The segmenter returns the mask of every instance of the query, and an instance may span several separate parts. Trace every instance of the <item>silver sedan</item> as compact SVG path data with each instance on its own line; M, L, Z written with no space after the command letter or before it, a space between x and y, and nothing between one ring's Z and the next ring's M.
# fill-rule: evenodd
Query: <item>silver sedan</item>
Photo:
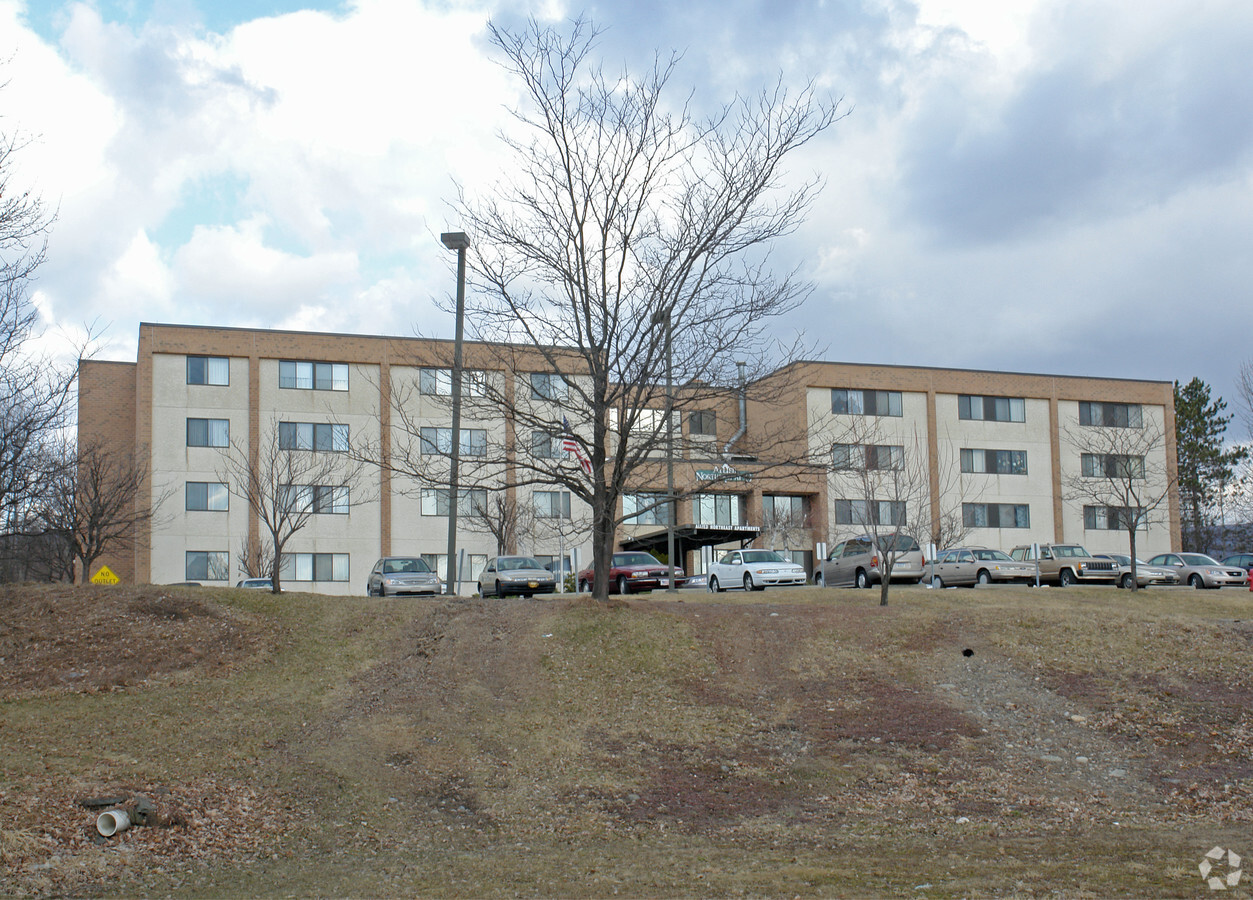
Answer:
M1223 566L1208 555L1197 553L1168 553L1158 555L1149 560L1150 566L1166 568L1175 572L1181 583L1185 583L1195 588L1218 588L1226 586L1247 587L1249 575L1247 571L1237 566Z
M555 576L533 557L519 556L504 556L490 559L478 578L478 589L482 598L493 595L503 597L512 594L529 597L537 593L553 593L555 589Z

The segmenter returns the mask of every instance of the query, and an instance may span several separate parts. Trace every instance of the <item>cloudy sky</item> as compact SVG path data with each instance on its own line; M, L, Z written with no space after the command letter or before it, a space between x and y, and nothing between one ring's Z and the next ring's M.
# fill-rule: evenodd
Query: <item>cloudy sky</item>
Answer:
M816 288L793 328L833 360L1174 380L1200 376L1234 404L1236 370L1253 356L1253 97L1253 5L1246 0L759 0L592 2L501 0L0 0L0 128L32 139L17 159L15 179L38 190L59 215L34 296L53 334L73 334L89 322L107 326L105 358L134 359L138 321L451 336L451 323L433 305L451 291L450 254L438 242L438 232L457 227L448 207L456 183L484 190L509 163L495 134L519 93L495 63L485 40L485 23L515 24L529 15L554 23L585 12L605 31L599 50L608 66L639 68L658 50L683 52L674 99L692 89L699 104L715 104L783 79L841 97L852 113L791 163L797 179L821 173L827 184L804 229L778 249L781 268L796 264Z

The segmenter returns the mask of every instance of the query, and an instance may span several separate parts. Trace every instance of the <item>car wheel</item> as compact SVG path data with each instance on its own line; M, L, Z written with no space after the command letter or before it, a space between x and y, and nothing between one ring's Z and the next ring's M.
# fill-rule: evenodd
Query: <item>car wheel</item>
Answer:
M755 591L755 588L751 574L745 572L743 580L743 589L747 592Z
M855 581L856 588L865 589L869 587L869 580L866 572L860 569L856 572Z
M709 581L709 590L715 593L722 592L722 588L719 584L718 580L716 576L710 576Z
M1131 590L1133 588L1134 580L1130 573L1127 573L1122 576L1120 583L1120 587L1127 590Z
M1204 589L1204 584L1203 580L1199 574L1194 574L1190 576L1188 581L1189 585L1195 589Z
M944 587L944 585L940 576L933 576L931 582L931 587L936 589L940 589Z
M977 576L977 583L983 585L987 585L991 583L991 578L990 573L986 570L980 570Z
M617 592L624 595L628 593L628 583L625 575L620 575L617 580Z
M813 582L815 587L819 587L820 588L825 586L823 576L821 572L815 573Z
M590 585L586 581L580 580L578 583L578 589L580 593L590 593Z
M1073 572L1069 569L1062 569L1059 574L1059 584L1061 587L1065 587L1074 585L1076 580Z

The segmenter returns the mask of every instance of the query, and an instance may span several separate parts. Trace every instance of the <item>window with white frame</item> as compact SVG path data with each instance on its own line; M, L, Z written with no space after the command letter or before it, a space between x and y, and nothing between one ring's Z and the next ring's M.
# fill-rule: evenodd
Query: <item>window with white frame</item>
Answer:
M1084 507L1084 527L1088 530L1127 530L1129 525L1134 524L1139 525L1140 517L1135 508L1123 506L1110 506L1098 505Z
M420 515L425 516L438 516L447 517L450 513L450 500L451 490L447 488L423 488L420 493ZM458 490L457 516L462 517L480 514L487 510L487 490L483 488L463 488Z
M1082 477L1097 478L1143 480L1146 476L1145 456L1117 454L1100 454L1082 453L1081 458Z
M1079 406L1079 421L1081 426L1104 427L1135 428L1143 427L1142 407L1138 404L1080 401Z
M1025 422L1025 399L1021 398L973 395L958 395L959 419L1018 423Z
M189 581L225 581L229 580L230 560L229 551L207 551L200 550L185 552L185 578Z
M229 384L229 359L220 357L198 356L187 356L187 378L186 383L190 385L202 385L225 386Z
M467 553L464 558L461 582L475 582L486 566L488 557L484 555ZM427 565L443 582L448 583L447 554L423 553L419 556Z
M571 519L571 494L567 491L534 491L533 496L535 514L541 518Z
M842 470L892 470L901 469L904 464L904 445L881 445L835 444L833 448L833 467Z
M962 473L1010 475L1028 475L1027 462L1027 450L1006 450L961 448L960 453L960 464Z
M185 509L189 511L227 511L229 507L229 493L225 484L208 482L187 482L185 490Z
M349 488L343 485L284 485L282 489L287 508L294 512L302 513L347 515L350 511Z
M567 399L569 391L567 382L562 375L555 373L530 373L529 379L530 383L531 399L559 401Z
M349 386L348 364L341 363L307 361L279 360L279 387L285 389L298 389L332 391L347 391Z
M452 370L445 368L422 368L419 373L419 392L425 395L452 396ZM479 370L462 370L462 396L481 397L486 396L486 372Z
M450 455L452 451L452 429L439 427L420 427L420 455ZM460 428L459 433L460 457L479 457L487 455L487 433L485 429Z
M706 525L739 526L744 524L744 499L740 494L721 493L697 494L693 499L693 519L695 524Z
M625 523L641 525L670 525L674 520L672 504L667 502L667 494L660 492L640 492L623 495L623 514Z
M186 421L187 447L206 447L223 448L228 447L230 442L229 427L229 419L189 418Z
M762 498L763 519L765 523L786 521L799 524L805 522L807 518L808 500L804 495L777 495L765 494Z
M906 522L906 503L902 501L845 499L836 499L834 506L836 524L865 526L872 525L904 526Z
M545 431L533 431L531 445L532 455L537 458L543 458L552 459L565 457L566 453L563 449L563 441L561 437L557 437Z
M963 526L973 528L1030 528L1029 504L993 503L962 503Z
M349 448L349 426L345 424L326 423L279 422L279 448L285 450L309 450L323 452L347 452Z
M291 582L346 582L350 580L349 564L350 555L346 553L298 553L282 553L280 568L280 578Z
M901 417L903 413L901 392L837 388L831 390L831 409L833 414Z

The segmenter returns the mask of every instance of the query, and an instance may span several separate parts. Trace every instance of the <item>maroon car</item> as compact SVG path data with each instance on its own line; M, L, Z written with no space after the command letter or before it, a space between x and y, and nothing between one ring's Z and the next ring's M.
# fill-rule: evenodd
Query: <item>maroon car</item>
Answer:
M621 552L612 554L609 576L610 590L620 594L668 588L669 566L645 552ZM595 575L591 566L578 573L578 589L581 593L591 591ZM682 587L687 580L683 570L675 566L675 588Z

